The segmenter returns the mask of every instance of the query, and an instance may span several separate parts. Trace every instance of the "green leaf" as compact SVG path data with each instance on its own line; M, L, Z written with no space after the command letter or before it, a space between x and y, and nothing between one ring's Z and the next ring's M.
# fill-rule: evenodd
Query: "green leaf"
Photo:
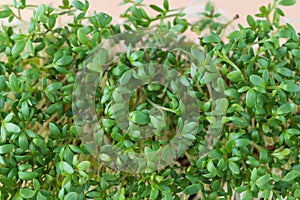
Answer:
M34 18L31 18L28 26L28 31L29 33L33 33L36 29L36 22Z
M209 160L207 164L207 170L212 173L215 173L217 171L216 168L213 163L212 160Z
M294 105L291 103L288 102L282 105L277 109L277 113L278 115L282 115L287 114L293 112L294 108Z
M0 154L5 154L12 151L14 149L14 145L12 144L3 144L5 145L1 145L0 148Z
M293 56L297 58L300 58L300 50L298 49L294 49L291 51Z
M267 60L263 59L258 59L258 64L263 68L267 68L268 66L269 65Z
M123 141L123 145L127 148L129 148L134 147L134 143L131 141L126 139Z
M161 157L162 159L167 161L176 157L176 153L174 147L170 146L172 145L168 145L164 147L162 152ZM145 153L147 153L146 150L147 150L147 146L145 149ZM149 154L151 154L150 152Z
M19 56L20 54L24 49L26 45L27 41L28 40L23 40L19 41L13 46L12 51L12 55L15 56Z
M11 15L11 11L9 10L1 10L0 13L0 18L5 18L10 16Z
M12 121L12 120L14 116L14 114L13 113L9 113L4 119L4 122L8 123L8 122Z
M61 132L57 125L51 122L52 123L49 123L50 136L53 138L60 138L61 136Z
M113 200L126 200L125 196L124 192L125 194L125 189L124 188L120 188L119 192L117 194Z
M229 167L232 173L235 174L239 174L240 172L240 170L238 166L235 162L231 161L229 161Z
M113 132L111 135L112 139L116 141L120 141L122 139L122 135L116 132Z
M150 122L150 118L149 115L142 111L135 111L131 113L130 112L131 119L134 123L142 125L146 125Z
M151 8L156 11L162 13L164 13L164 10L156 5L152 4L151 3L150 8Z
M87 63L87 68L91 70L91 71L100 72L100 74L103 70L103 69L99 64L92 62L88 64Z
M38 173L36 172L18 172L19 178L23 180L31 180L37 177L38 175Z
M53 83L47 86L46 90L49 92L51 92L59 90L61 88L62 84L61 82L53 82Z
M25 151L28 147L28 141L27 137L25 133L21 133L18 140L19 146Z
M13 73L9 75L9 81L8 85L10 89L14 92L19 92L20 90L18 83L18 80L15 74Z
M74 171L71 165L68 163L64 161L62 162L61 163L61 169L68 174L73 174L74 172Z
M114 181L118 179L119 178L114 175L109 173L103 173L102 175L105 180L108 181Z
M263 187L268 183L270 179L270 175L268 174L265 175L257 179L255 183L256 183L257 186L261 188L262 187Z
M93 62L97 63L99 67L103 67L105 64L107 60L107 56L108 52L106 49L101 48L97 53L97 55L93 58Z
M292 77L293 75L293 71L285 67L281 67L276 70L276 71L282 75L286 76L287 77Z
M142 51L138 51L136 52L135 52L131 54L129 59L131 60L129 61L135 61L141 58L144 54L144 52Z
M289 128L291 129L287 129L287 132L292 135L300 135L300 130L299 130L295 128Z
M143 18L141 13L140 9L135 6L132 6L130 9L133 17L135 17L137 19L142 19Z
M281 5L286 6L291 6L295 4L296 2L296 0L282 0L278 3Z
M247 156L248 160L247 159L246 163L253 166L259 166L260 165L259 161L257 161L254 157L250 156Z
M219 180L215 180L212 185L212 190L215 192L219 190L221 185Z
M247 107L251 108L254 107L256 100L256 94L254 90L253 89L249 89L246 94L246 103Z
M33 186L35 190L39 190L41 185L40 184L38 180L37 179L33 179Z
M86 6L81 2L77 0L73 0L72 2L72 6L79 10L84 11L86 11Z
M195 194L199 191L201 190L202 186L199 184L193 184L189 186L188 186L184 189L184 193L187 195L191 195Z
M245 193L244 197L243 195L243 200L252 200L253 194L252 196L252 191L251 190L247 190Z
M196 122L191 122L189 123L184 125L184 127L182 129L182 134L190 134L195 133L196 129L197 131L198 125Z
M156 187L155 189L151 189L150 196L150 200L154 200L157 199L159 192L159 191Z
M165 10L168 11L169 9L169 4L168 0L164 0L164 1L163 5Z
M256 27L256 23L254 19L251 15L247 15L247 22L251 28L255 28Z
M250 81L254 86L258 87L265 88L266 84L262 78L256 75L251 75L250 77Z
M259 159L260 162L264 164L265 163L267 163L269 158L268 152L264 147L262 150L261 148Z
M74 192L70 192L72 193L67 194L64 199L65 200L78 200L78 194Z
M193 57L199 61L199 62L203 62L205 58L204 54L199 50L197 46L193 46L191 52Z
M67 8L71 5L69 5L69 0L62 0L63 4L63 8Z
M235 191L239 193L241 193L247 190L247 186L240 186L233 189L235 190Z
M14 181L8 178L2 177L0 177L0 183L1 183L7 187L10 187L11 188L16 186L16 181Z
M242 80L242 76L240 71L234 70L236 71L233 71L227 74L227 77L230 81L234 82L238 82L238 81Z
M215 34L212 34L208 36L206 36L201 40L205 43L215 43L220 42L220 40L219 36Z
M231 40L235 39L238 40L241 36L241 35L240 31L236 30L237 31L234 31L227 35L227 38Z
M0 91L4 90L4 89L6 85L6 79L4 75L0 75Z
M262 14L267 15L268 14L268 10L267 10L266 6L262 6L258 9L260 10Z
M127 65L123 64L118 64L120 65L116 65L118 66L112 69L112 74L115 76L120 77L123 73L124 72L129 70L130 69Z
M118 103L111 105L111 106L109 110L111 114L116 114L121 111L126 107L126 104L122 103Z
M99 24L101 28L105 28L112 20L112 19L113 18L105 13L101 12L95 15Z
M65 55L62 57L58 60L57 60L56 64L61 66L70 64L73 60L73 57L71 56Z
M244 147L250 144L250 140L246 138L240 138L236 140L235 141L235 145L238 147Z
M278 152L278 151L275 150L272 154L272 155L280 160L282 160L286 158L290 153L290 149L287 148L283 149L284 150Z
M110 156L106 154L102 153L100 154L99 155L100 160L104 161L105 162L110 162L111 160Z
M294 180L294 179L298 177L298 175L296 171L294 170L292 171L291 171L285 175L283 179L281 180L285 182L290 182Z
M298 189L296 189L294 193L294 195L297 199L298 198L300 197L300 190Z
M110 128L115 125L115 121L111 119L102 118L102 125L106 128Z
M185 139L191 140L192 141L196 139L196 137L194 135L190 134L185 134L181 136Z
M133 71L129 70L127 71L123 74L119 80L121 85L124 85L128 83L131 78L132 74L132 72Z
M291 33L289 29L288 28L284 28L280 30L276 33L276 35L277 37L282 38L290 38L291 37Z
M42 4L39 6L38 7L36 10L36 16L40 16L44 15L46 8L45 4Z
M84 45L88 45L89 44L89 40L86 34L87 33L84 33L82 29L79 29L77 32L77 36L80 43Z
M189 80L184 76L180 76L179 79L182 84L183 85L188 87L189 86L190 86Z
M20 193L22 197L28 199L34 197L35 193L36 192L28 188L22 188L21 190L20 188Z
M232 116L228 118L230 119L228 120L231 120L235 125L240 126L246 128L248 127L248 122L242 118L237 116Z
M23 200L23 199L18 191L17 194L16 192L12 199L13 200Z
M62 105L62 103L61 105L59 101L58 103L53 104L48 107L45 112L46 114L51 115L55 113L56 112L61 113L63 108ZM50 88L47 88L48 92L49 91L48 89ZM61 87L60 85L59 88ZM53 91L55 91L54 89Z
M87 170L90 166L91 165L89 161L83 161L77 165L78 170L81 171Z
M300 90L300 86L296 84L290 83L288 84L282 84L280 85L283 90L290 92L299 92Z
M22 130L15 124L11 123L5 123L5 127L8 132L14 133L18 133Z

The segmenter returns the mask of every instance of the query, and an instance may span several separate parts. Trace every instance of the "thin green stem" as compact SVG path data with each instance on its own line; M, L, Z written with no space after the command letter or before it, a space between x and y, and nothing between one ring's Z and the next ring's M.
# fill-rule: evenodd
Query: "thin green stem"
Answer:
M160 110L160 111L163 115L165 114L161 111L163 110L174 113L175 114L177 113L175 111L168 108L164 107L161 106L156 104L147 97L146 96L146 100L153 106L159 110Z
M220 57L222 60L230 65L236 70L240 72L243 80L245 81L245 78L243 74L239 68L237 68L239 67L235 65L227 56L222 54L219 52L217 52L216 55Z

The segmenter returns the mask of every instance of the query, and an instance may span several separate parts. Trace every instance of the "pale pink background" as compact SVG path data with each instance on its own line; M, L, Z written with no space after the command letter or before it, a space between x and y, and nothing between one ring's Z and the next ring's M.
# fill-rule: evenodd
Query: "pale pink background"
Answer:
M240 19L235 22L246 25L246 18L247 14L254 14L258 12L260 6L273 2L273 0L214 0L212 1L217 8L221 10L228 18L231 18L237 14L240 16ZM118 5L122 0L89 0L91 10L101 11L113 16L115 22L119 22L118 17L126 8L126 6L119 7ZM299 0L294 6L290 7L282 7L286 14L286 17L291 24L295 26L297 30L300 30L300 14L299 16L300 8L300 2ZM176 8L181 7L187 5L191 6L191 2L195 2L195 0L169 0L171 8ZM28 3L33 4L39 4L43 3L50 4L60 4L61 0L44 0L40 1L34 0L27 0ZM153 4L162 5L163 0L144 0L145 3ZM206 0L196 0L196 2L201 2L193 7L196 11L198 6L200 12L204 8L199 7L200 3L205 4ZM11 0L0 0L0 4L7 4L11 2Z

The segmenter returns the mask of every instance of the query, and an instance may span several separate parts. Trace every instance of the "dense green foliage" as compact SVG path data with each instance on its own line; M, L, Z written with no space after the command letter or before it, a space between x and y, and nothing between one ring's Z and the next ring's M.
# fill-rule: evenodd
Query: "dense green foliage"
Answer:
M184 9L171 9L167 0L163 0L163 5L145 5L142 0L125 0L121 3L129 8L120 16L126 21L121 25L112 23L112 18L105 13L95 12L88 14L89 2L63 0L61 6L55 7L44 5L27 5L25 0L13 0L11 5L0 5L0 16L2 25L0 31L0 117L1 121L0 148L0 199L63 199L67 200L86 199L193 199L229 199L234 196L247 200L254 199L300 199L300 165L299 161L300 111L300 58L299 35L291 25L281 23L280 18L285 15L279 7L294 5L296 0L276 0L267 6L260 7L255 17L247 16L248 26L238 25L238 29L226 35L226 29L232 20L227 23L219 21L220 14L216 13L213 6L209 2L196 21L185 16ZM115 167L107 165L115 155L100 154L95 158L89 146L82 140L74 111L84 110L90 100L78 101L84 92L74 87L81 70L89 71L101 80L95 89L94 99L99 125L96 135L97 145L103 146L102 135L107 136L112 143L127 152L130 158L131 152L144 152L149 162L141 163L134 170L143 172L137 174L118 170L118 162ZM135 43L151 44L150 32L144 39L130 35L132 40L126 52L119 53L109 66L103 66L109 49L99 49L98 45L108 38L130 33L136 30L158 30L153 38L159 37L166 29L174 40L167 41L170 45L182 35L195 33L199 40L195 44L181 40L179 49L170 49L133 48ZM136 90L130 83L153 80L157 72L151 66L151 62L176 70L179 82L173 81L162 84L153 81ZM197 102L196 108L181 104L175 92L180 84L192 88ZM202 147L212 130L219 129L214 126L215 115L221 117L217 124L222 128L209 152L203 155ZM155 154L167 143L167 139L175 137L177 129L182 135L175 153L169 149L167 153ZM22 23L22 12L26 9L35 11L25 29L8 23L13 22ZM197 113L196 123L187 123L180 118L185 106ZM165 162L170 157L178 160L158 170L154 162L159 154ZM138 128L151 127L156 135L147 139L142 139ZM125 101L124 96L134 93L126 98L130 99L128 113L122 111L119 105ZM220 94L219 101L213 102L210 86ZM127 121L126 130L120 126L124 115ZM69 19L67 24L58 23L63 16ZM153 17L145 12L150 9L158 14ZM169 36L154 40L164 43ZM101 58L90 57L96 53ZM115 152L110 147L106 152Z

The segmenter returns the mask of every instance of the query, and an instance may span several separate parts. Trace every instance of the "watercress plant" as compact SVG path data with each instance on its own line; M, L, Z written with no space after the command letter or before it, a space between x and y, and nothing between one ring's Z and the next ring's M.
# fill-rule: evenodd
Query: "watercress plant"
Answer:
M299 134L300 60L299 35L291 24L280 22L284 14L280 7L295 5L296 0L277 0L259 8L259 13L254 16L247 16L247 26L240 25L224 37L225 30L232 21L222 23L212 4L207 3L203 12L199 13L199 20L191 21L185 15L184 8L173 9L171 3L166 0L161 5L147 4L140 0L124 0L121 4L128 7L121 16L124 20L123 24L112 23L112 17L100 11L89 12L89 1L63 0L60 6L38 5L28 5L25 0L13 0L11 5L0 5L1 30L0 35L0 199L62 199L66 200L95 199L229 199L234 196L241 199L300 199ZM104 162L110 162L111 157L104 154L94 157L89 146L79 136L80 131L75 118L76 114L72 105L75 96L83 93L74 87L81 70L89 70L101 74L102 78L93 94L95 98L76 102L74 107L84 110L89 100L94 101L100 128L96 139L106 135L112 143L129 152L144 152L149 155L165 144L164 137L173 138L177 129L185 131L189 147L184 146L176 148L181 153L175 162L158 170L146 170L138 174L121 171L115 166L107 166ZM177 54L159 48L152 52L142 47L130 48L140 38L132 36L130 44L124 44L130 50L119 54L104 70L102 60L88 63L87 69L83 65L104 41L115 36L153 27L157 30L169 30L175 38L192 33L197 35L198 41L184 43L187 47ZM119 110L116 104L123 101L122 96L127 90L114 91L135 80L146 80L151 71L151 65L144 65L146 61L161 64L179 72L181 84L190 86L196 99L197 127L186 124L181 120L180 115L184 107L175 96L176 82L169 88L157 83L148 83L128 97L130 114L114 117ZM120 127L120 117L125 117L131 127L150 125L157 130L155 137L141 141L137 132L124 133ZM220 116L221 131L209 152L204 155L200 148L211 133L208 129L215 120L214 116ZM211 100L211 89L223 93L222 100L215 102ZM28 22L24 21L23 13L26 9L34 11ZM147 38L142 42L146 45L154 41ZM147 13L150 8L155 12L155 17ZM150 114L154 107L158 111L155 116ZM61 24L60 19L70 19L67 23ZM213 113L213 108L219 108L220 114ZM203 77L203 67L210 73ZM164 128L168 128L167 135L162 134ZM187 55L194 59L187 59Z

